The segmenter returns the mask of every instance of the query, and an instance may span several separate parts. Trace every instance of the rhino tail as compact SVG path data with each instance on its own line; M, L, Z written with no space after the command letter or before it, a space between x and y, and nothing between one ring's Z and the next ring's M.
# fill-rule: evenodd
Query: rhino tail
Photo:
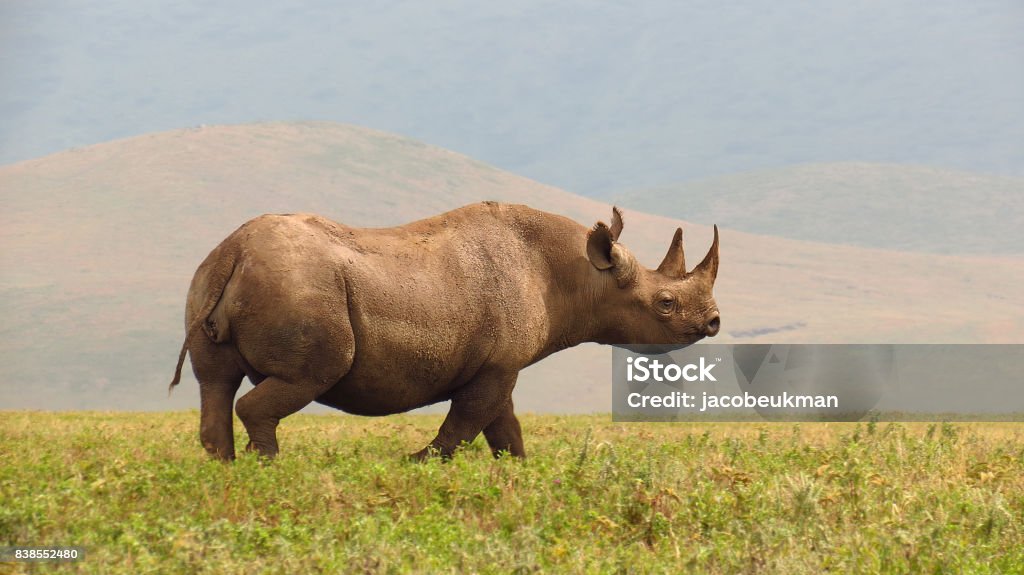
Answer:
M212 312L220 301L225 289L233 274L235 268L237 251L229 249L227 254L212 254L208 261L212 260L207 280L208 292L206 299L197 314L193 317L186 330L185 338L180 351L174 375L168 387L168 396L180 382L183 366L190 342L194 336L204 325ZM206 266L206 261L201 268ZM211 337L217 338L211 333Z

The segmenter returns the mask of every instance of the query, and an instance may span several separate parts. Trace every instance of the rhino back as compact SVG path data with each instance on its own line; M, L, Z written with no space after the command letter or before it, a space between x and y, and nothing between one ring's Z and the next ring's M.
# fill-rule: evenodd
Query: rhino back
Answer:
M472 378L485 364L516 371L528 364L546 346L550 330L546 296L553 282L546 260L507 209L473 206L399 228L359 231L351 241L356 255L344 264L350 316L356 339L356 358L351 372L332 394L369 399L391 381L404 382L396 391L410 407L437 401Z

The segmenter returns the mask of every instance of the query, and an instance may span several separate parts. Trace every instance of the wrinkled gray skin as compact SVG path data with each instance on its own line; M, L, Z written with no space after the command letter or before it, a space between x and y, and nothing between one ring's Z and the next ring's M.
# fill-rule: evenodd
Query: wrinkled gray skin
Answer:
M314 401L355 414L384 416L451 399L451 409L434 439L413 457L448 456L463 442L470 442L482 431L493 452L524 456L523 443L511 396L519 371L551 354L581 343L688 344L719 332L719 313L711 292L718 268L718 231L707 257L690 273L685 272L681 230L676 230L666 257L657 270L644 269L617 239L622 229L621 213L615 208L611 227L599 222L590 230L567 218L522 206L482 202L393 229L354 229L312 214L264 215L247 222L215 248L196 271L186 300L186 338L171 387L177 384L187 351L201 392L201 442L208 452L222 459L233 459L232 403L244 375L257 385L238 399L235 408L249 435L249 448L269 457L279 452L275 431L280 420Z

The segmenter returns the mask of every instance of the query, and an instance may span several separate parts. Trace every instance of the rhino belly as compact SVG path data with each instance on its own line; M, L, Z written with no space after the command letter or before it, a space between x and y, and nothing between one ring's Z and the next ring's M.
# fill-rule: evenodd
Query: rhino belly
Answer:
M352 414L372 416L401 413L450 399L452 388L447 386L423 385L422 379L411 375L404 378L389 378L363 377L356 373L350 373L329 390L317 398L317 402Z

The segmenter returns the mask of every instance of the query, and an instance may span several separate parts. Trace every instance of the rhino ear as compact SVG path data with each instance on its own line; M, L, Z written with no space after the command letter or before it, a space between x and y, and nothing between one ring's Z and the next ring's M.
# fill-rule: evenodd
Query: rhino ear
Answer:
M635 282L637 271L637 265L635 259L629 251L623 246L614 241L612 234L612 229L602 222L598 222L588 235L587 248L587 255L592 265L599 270L611 272L619 287L625 287Z
M611 268L614 264L612 258L612 246L618 239L624 226L621 212L618 208L613 206L612 224L610 228L603 222L598 222L588 234L587 254L592 264L599 270L605 270Z
M614 241L611 231L606 224L602 222L598 222L588 234L587 245L587 255L592 265L599 270L605 270L609 269L613 266L612 257L612 248Z
M613 241L618 241L623 228L623 220L621 212L617 207L613 206L613 213L612 224L610 229L611 235Z

